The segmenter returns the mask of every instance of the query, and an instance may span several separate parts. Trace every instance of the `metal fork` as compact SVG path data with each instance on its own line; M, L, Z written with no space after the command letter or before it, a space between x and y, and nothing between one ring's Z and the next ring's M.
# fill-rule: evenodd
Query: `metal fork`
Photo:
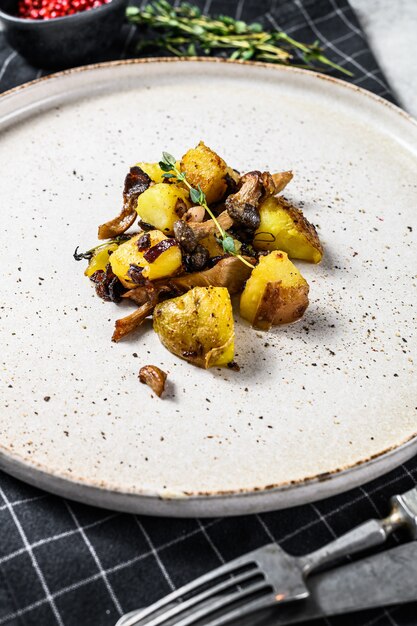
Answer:
M383 543L391 532L401 527L407 528L415 539L417 535L417 487L404 494L391 498L392 511L384 520L369 520L321 548L303 557L292 557L275 544L269 544L234 560L214 570L177 590L145 609L120 619L115 626L188 626L200 624L207 626L221 626L249 614L286 601L306 598L310 594L304 580L315 569L332 563L339 558Z

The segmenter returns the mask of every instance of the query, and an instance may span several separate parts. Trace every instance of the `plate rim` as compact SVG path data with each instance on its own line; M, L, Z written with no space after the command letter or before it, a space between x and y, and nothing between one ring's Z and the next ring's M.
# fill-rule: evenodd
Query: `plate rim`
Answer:
M106 508L116 508L121 511L147 513L154 515L187 516L217 516L227 501L234 500L231 510L222 511L221 515L247 514L248 505L252 512L269 511L314 501L358 486L399 466L417 452L417 430L404 440L371 456L341 468L301 479L258 487L232 489L225 491L166 494L144 488L122 488L110 483L81 478L60 472L10 450L0 443L0 469L33 485L59 495ZM314 70L269 63L194 56L190 57L162 57L123 59L85 65L50 74L19 85L0 94L0 102L49 81L60 80L69 76L97 70L136 65L170 63L196 63L223 64L261 68L276 72L285 72L313 77L368 98L417 127L417 119L396 105L365 89L341 79Z
M82 503L122 512L167 517L182 517L186 518L246 515L252 513L263 513L303 505L346 492L384 475L402 464L417 453L417 432L397 446L393 446L368 458L341 469L298 480L271 486L211 493L183 494L165 494L135 489L123 490L114 485L102 484L62 473L56 473L42 464L24 460L21 455L5 453L4 446L0 445L0 469L12 476L47 492Z
M24 83L0 93L0 100L47 81L58 80L63 77L87 71L121 66L164 63L219 63L232 65L264 68L271 71L286 72L315 77L320 80L338 85L349 90L363 95L395 112L417 127L417 119L399 106L372 92L347 81L316 70L305 69L294 66L256 61L247 61L217 57L191 56L166 57L159 56L157 57L149 57L125 59L118 59L110 61L89 64L63 70L46 75Z

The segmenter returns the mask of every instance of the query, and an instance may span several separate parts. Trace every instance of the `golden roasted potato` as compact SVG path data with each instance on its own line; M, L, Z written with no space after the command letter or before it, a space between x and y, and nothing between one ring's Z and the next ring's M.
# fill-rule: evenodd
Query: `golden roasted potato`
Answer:
M179 185L173 184L159 183L150 187L139 196L137 203L136 210L140 219L166 234L173 235L173 225L191 206L188 191Z
M139 162L135 165L143 170L150 178L154 183L160 183L164 182L163 173L164 173L157 162Z
M240 305L240 312L243 318L250 322L254 327L267 330L273 325L288 323L292 322L302 317L309 303L308 298L309 286L299 271L288 258L287 253L280 251L274 251L266 256L261 257L259 263L254 269L241 296Z
M281 250L285 252L292 258L296 258L316 263L321 262L323 250L315 228L304 216L302 212L287 201L282 197L270 196L259 205L260 224L255 234L253 244L257 250Z
M195 365L204 368L226 365L234 359L234 325L232 307L229 292L225 287L196 287L179 297L165 301L157 305L154 310L154 328L164 346L173 353Z
M146 234L140 233L118 247L118 248L110 257L111 267L114 273L126 287L130 288L137 285L141 277L153 280L174 275L181 266L182 260L181 250L174 239L168 239L161 231L153 230ZM139 240L144 241L142 246Z
M139 162L135 165L141 168L151 179L155 183L169 182L169 180L163 177L164 171L160 167L158 162ZM178 170L180 166L180 161L177 161L176 164Z
M200 142L196 148L190 150L182 157L181 164L181 171L185 172L188 181L192 186L196 188L200 186L205 195L208 204L218 201L222 198L227 188L227 183L225 177L228 171L228 168L224 160L202 142Z
M96 271L100 270L105 271L106 267L109 262L110 258L110 254L114 252L118 247L119 244L115 243L109 243L111 244L104 245L94 252L84 273L87 277L91 277Z

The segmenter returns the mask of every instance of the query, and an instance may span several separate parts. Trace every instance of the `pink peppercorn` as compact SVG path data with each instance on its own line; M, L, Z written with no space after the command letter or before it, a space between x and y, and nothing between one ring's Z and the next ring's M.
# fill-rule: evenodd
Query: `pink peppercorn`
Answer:
M19 0L18 9L18 15L22 18L27 18L35 20L50 19L62 17L94 8L98 7L111 1L112 0Z

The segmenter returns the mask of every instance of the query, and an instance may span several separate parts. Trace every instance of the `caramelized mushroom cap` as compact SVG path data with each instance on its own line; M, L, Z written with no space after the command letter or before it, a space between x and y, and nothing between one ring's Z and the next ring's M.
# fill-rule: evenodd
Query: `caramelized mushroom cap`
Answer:
M137 200L140 194L144 192L151 184L151 178L139 167L134 165L130 170L125 179L123 195L123 207L121 213L113 219L99 226L98 233L98 239L105 239L112 238L126 231L134 222L137 216L136 210Z
M146 365L140 369L138 377L141 383L146 384L151 388L158 397L162 397L161 396L164 390L167 374L162 370L158 367L153 365Z

